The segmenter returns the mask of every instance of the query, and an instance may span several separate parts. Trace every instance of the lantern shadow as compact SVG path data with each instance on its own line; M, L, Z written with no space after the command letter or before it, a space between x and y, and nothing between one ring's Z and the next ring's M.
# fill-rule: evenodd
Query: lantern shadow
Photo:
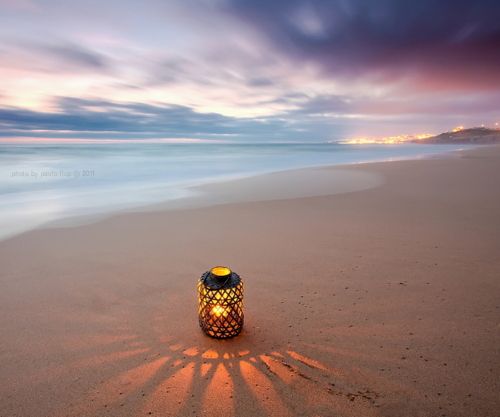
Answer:
M105 411L107 415L167 415L171 416L200 415L238 415L237 410L244 409L245 415L282 416L338 411L344 415L352 415L347 410L352 410L353 402L359 407L373 409L378 406L379 394L350 380L345 371L333 368L312 357L289 346L274 349L258 340L249 332L244 332L236 338L221 341L209 338L200 331L187 338L184 342L150 332L133 335L130 329L123 329L127 337L120 338L120 344L115 344L109 353L100 357L81 358L75 366L87 369L98 366L109 366L109 370L97 386L90 387L85 397L70 410L66 408L61 415L85 415L81 410L88 412L90 407L95 415Z

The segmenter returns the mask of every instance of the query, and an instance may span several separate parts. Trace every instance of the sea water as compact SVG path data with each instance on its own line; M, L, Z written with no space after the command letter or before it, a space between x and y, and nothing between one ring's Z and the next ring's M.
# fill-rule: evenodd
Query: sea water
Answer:
M418 158L459 149L464 146L408 144L386 145L352 145L332 143L231 144L223 143L119 143L93 144L70 143L62 144L0 144L0 238L8 237L53 221L71 217L106 214L118 211L136 209L154 204L187 197L194 193L192 187L206 183L251 176L267 173L308 167Z

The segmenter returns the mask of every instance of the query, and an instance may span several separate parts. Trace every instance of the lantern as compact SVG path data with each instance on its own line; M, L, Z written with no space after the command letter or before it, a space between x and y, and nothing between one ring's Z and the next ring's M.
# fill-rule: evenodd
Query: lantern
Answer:
M234 337L240 333L243 326L244 317L243 312L243 283L239 275L232 271L228 267L220 266L216 266L202 275L198 283L198 306L199 324L203 331L208 335L215 338L222 339Z

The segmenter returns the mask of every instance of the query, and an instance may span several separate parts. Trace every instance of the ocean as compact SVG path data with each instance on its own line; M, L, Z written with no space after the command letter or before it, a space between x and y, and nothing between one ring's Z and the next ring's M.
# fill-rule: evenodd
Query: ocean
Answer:
M0 238L6 238L57 220L88 215L103 215L124 210L131 210L193 195L192 186L280 171L309 167L419 158L460 149L465 146L404 144L388 145L352 145L332 143L235 144L219 143L120 143L113 144L30 144L0 144Z

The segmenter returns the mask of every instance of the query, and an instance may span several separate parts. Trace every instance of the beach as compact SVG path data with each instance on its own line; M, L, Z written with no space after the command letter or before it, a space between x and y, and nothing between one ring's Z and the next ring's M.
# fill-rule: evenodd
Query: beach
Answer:
M385 416L433 416L496 417L500 409L500 189L500 146L490 146L425 159L311 168L205 185L205 203L116 215L84 225L35 229L0 242L0 417L117 416ZM196 309L196 283L202 273L216 265L228 265L243 277L245 288L245 326L240 336L221 342L207 337L198 328Z

